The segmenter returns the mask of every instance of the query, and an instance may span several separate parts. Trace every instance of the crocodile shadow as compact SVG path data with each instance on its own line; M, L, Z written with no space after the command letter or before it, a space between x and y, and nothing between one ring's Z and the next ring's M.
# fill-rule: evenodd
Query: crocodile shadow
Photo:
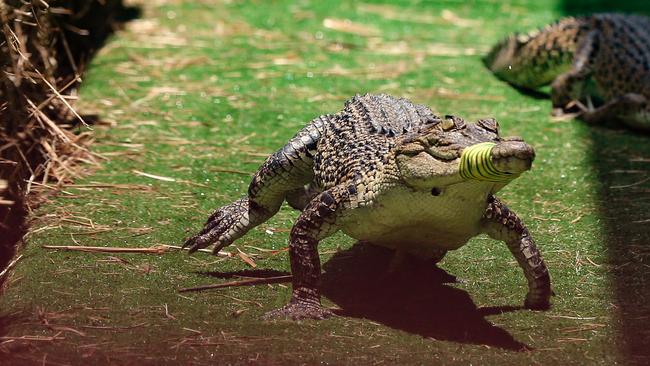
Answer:
M505 330L490 323L485 317L511 311L521 310L521 306L478 307L474 304L467 292L449 285L458 282L456 278L445 271L429 263L416 261L409 262L407 270L399 270L392 274L386 274L394 253L390 250L357 242L352 248L338 252L323 266L321 289L324 296L338 306L337 315L371 320L392 328L438 340L485 345L515 351L527 351L533 349L517 340ZM225 272L215 271L194 272L200 275L224 279L247 277L254 278L268 278L270 283L291 282L287 279L272 279L291 273L269 269L256 269Z
M626 130L592 127L590 131L592 143L591 159L597 175L597 191L600 204L598 208L603 224L603 234L608 261L608 275L612 284L614 310L618 318L617 331L620 336L616 338L625 364L647 365L650 361L650 333L647 326L650 319L650 145L650 135Z
M599 12L612 12L633 13L650 14L650 5L647 1L629 0L565 0L559 3L560 11L567 15L581 15Z
M520 309L520 307L477 307L466 291L454 287L448 284L456 282L456 278L436 266L415 261L408 265L409 269L400 270L392 274L387 274L393 251L370 245L358 243L351 248L337 253L323 266L322 291L324 296L340 307L339 315L372 320L392 328L438 340L485 345L509 350L522 351L530 350L530 347L516 340L507 331L492 324L484 318L487 316Z
M241 279L242 277L255 278L272 278L274 277L290 275L291 273L285 271L281 271L270 269L253 269L255 270L245 269L247 270L229 271L224 272L220 271L197 271L193 273L205 276L223 279ZM289 278L278 282L291 282Z
M530 97L534 99L543 100L548 99L549 101L551 97L550 92L549 92L542 90L535 89L531 89L515 85L510 84L511 87L522 95Z

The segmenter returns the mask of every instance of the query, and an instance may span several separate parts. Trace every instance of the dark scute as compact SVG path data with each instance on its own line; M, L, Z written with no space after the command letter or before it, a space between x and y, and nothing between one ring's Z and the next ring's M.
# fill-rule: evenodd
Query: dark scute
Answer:
M309 151L313 151L316 150L317 143L316 141L312 139L306 146L306 147Z
M335 202L335 200L333 196L328 192L323 192L320 199L323 203L329 206L333 205Z
M290 145L292 144L286 144L283 149L284 153L287 157L291 159L292 158L294 159L299 157L298 152Z
M357 190L355 185L349 185L347 188L347 190L351 195L355 195L357 194Z
M332 213L333 212L331 208L325 205L319 205L317 209L318 215L322 218L324 218L330 216Z

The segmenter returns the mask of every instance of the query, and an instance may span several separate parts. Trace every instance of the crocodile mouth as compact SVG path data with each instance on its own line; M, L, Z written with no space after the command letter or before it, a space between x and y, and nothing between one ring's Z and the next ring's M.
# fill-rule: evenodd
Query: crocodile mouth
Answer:
M454 148L444 149L428 147L429 148L425 148L424 152L436 159L448 162L456 159L460 157L460 153L458 149Z

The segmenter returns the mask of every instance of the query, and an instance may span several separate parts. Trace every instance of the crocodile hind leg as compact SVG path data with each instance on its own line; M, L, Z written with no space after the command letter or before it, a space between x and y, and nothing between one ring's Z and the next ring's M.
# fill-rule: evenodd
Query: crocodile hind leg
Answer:
M524 305L527 309L544 310L550 308L550 297L552 293L549 274L546 266L529 232L519 217L497 198L490 196L488 200L488 206L483 217L483 231L495 239L504 241L522 269L527 280L529 289Z
M622 122L634 128L646 131L646 132L650 131L650 105L646 102L642 107L630 114L625 114L622 118Z
M648 111L648 102L646 97L640 94L632 93L627 93L595 109L588 109L582 112L580 118L588 123L597 124L601 124L606 122L619 121L641 129L650 129L650 119Z
M247 196L232 203L216 210L209 218L201 231L187 240L182 247L190 247L190 253L215 243L213 251L215 255L220 250L248 232L252 228L266 221L278 211L288 192L304 186L313 179L313 157L322 127L323 119L330 117L322 116L313 121L304 128L281 149L270 156L255 174L249 187Z
M319 241L332 234L338 230L337 219L346 209L350 209L350 197L356 194L355 185L343 186L336 186L323 192L313 199L304 209L291 230L289 250L291 269L293 277L292 283L293 287L291 300L288 304L281 308L265 314L264 319L282 318L301 319L323 319L332 315L331 311L322 307L320 300L320 287L321 268L319 254L317 248Z
M584 97L584 89L586 82L591 75L591 64L590 62L593 58L593 53L597 50L598 32L590 32L578 46L570 70L558 76L551 84L551 97L553 108L553 115L557 116L565 113L570 107L571 103L581 101Z

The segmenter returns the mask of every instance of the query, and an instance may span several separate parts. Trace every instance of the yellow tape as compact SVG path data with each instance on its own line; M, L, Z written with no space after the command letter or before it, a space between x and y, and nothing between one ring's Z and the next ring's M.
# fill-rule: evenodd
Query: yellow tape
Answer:
M507 182L518 177L520 175L499 171L494 165L491 158L491 150L497 144L490 142L484 142L465 148L462 153L459 168L461 177L468 180L475 180L491 182Z

